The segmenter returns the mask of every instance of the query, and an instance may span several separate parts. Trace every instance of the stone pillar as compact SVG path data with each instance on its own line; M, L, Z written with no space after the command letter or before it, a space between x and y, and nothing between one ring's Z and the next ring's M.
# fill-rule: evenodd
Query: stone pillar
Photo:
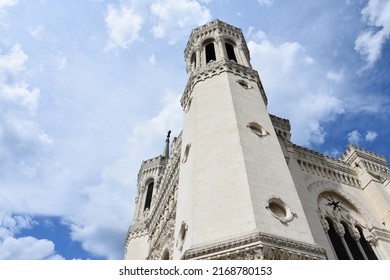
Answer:
M220 56L216 59L222 60L223 59L227 59L227 55L226 50L224 44L224 40L220 37L219 36L216 40L218 47L218 56Z
M240 59L241 60L243 65L248 67L252 67L251 66L249 62L247 57L246 56L243 45L241 44L240 44L237 46L238 48Z
M201 62L201 46L198 46L198 44L195 48L196 58L195 69L198 68L202 67L201 66L200 64Z

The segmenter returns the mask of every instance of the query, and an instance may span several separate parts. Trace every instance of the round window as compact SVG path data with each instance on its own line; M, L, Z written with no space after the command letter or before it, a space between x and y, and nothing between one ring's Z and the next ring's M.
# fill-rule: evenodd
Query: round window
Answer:
M294 214L290 209L287 204L283 202L280 198L276 197L273 197L269 199L266 207L269 212L276 218L280 220L281 222L285 223L290 221L294 218Z

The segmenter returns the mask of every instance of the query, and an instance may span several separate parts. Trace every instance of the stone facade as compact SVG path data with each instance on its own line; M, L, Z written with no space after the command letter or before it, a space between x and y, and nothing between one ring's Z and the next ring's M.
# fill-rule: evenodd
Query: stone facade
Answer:
M352 145L347 150L338 160L291 143L290 121L268 114L267 109L267 98L256 70L251 68L249 52L241 30L218 20L216 20L193 30L184 53L189 78L181 100L184 115L183 130L170 144L170 132L163 155L144 161L139 172L134 216L125 241L125 259L297 259L302 260L325 259L390 259L390 170L384 157Z

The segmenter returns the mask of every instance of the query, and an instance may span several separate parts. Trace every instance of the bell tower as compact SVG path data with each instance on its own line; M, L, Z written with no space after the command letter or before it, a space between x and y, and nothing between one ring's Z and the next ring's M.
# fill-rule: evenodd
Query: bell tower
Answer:
M181 99L184 115L177 204L176 209L174 259L317 259L325 258L325 251L315 244L313 237L270 117L267 111L267 99L258 74L251 66L249 52L241 30L217 19L205 25L193 30L184 53L188 78L188 82Z

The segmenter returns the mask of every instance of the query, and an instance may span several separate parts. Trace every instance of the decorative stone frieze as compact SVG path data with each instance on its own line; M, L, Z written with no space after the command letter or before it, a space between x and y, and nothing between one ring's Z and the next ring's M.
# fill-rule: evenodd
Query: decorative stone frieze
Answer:
M183 259L211 259L215 260L234 259L238 259L242 260L247 259L309 259L313 260L322 259L326 259L326 254L324 249L314 245L266 234L259 232L257 232L252 234L241 237L228 240L188 250L183 254Z

